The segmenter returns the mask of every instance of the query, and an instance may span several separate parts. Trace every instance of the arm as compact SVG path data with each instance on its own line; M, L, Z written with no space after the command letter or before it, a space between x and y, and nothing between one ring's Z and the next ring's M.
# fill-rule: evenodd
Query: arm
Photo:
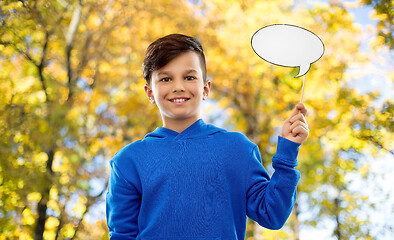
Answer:
M113 160L111 160L111 170L110 177L106 199L106 207L107 223L109 230L110 239L113 240L117 239L122 240L135 240L138 233L138 217L141 201L141 196L136 187L126 180Z
M305 116L307 112L306 107L302 104L297 104L293 112L289 118L285 120L278 141L277 152L272 160L275 171L271 180L261 164L260 154L257 147L253 148L252 160L250 164L248 173L249 177L247 192L247 213L249 217L263 226L270 229L279 229L284 225L291 212L295 202L296 196L296 189L300 176L299 171L293 168L298 165L297 158L299 147L303 141L305 141L309 133L308 125L305 120Z
M248 176L247 203L247 215L262 226L267 228L276 230L281 228L285 223L291 212L296 199L296 187L300 177L299 171L293 168L298 164L297 159L298 149L300 145L279 136L278 142L277 153L272 160L275 171L271 179L261 163L261 159L257 146L253 149L253 158L250 163L249 167Z

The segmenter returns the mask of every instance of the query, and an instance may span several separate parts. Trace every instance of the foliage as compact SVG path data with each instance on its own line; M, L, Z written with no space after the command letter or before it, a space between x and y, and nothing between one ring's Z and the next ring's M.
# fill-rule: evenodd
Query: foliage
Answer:
M345 70L354 63L367 62L368 58L359 52L360 31L347 11L340 3L334 1L328 5L316 5L309 9L290 0L270 1L170 1L104 1L83 0L14 1L0 1L0 207L0 239L108 239L104 215L92 220L93 211L103 204L108 176L108 161L116 151L160 125L160 119L157 109L147 101L144 93L141 66L145 49L150 42L163 35L175 32L196 36L202 41L208 60L208 75L213 81L212 99L230 116L227 124L244 133L260 147L264 165L271 171L270 160L275 151L276 137L279 128L299 98L301 83L295 76L297 70L268 65L255 55L250 46L250 38L256 30L266 25L287 22L310 29L322 38L326 47L324 57L313 65L307 77L305 103L309 110L308 121L311 131L310 136L301 149L299 169L303 175L299 187L300 196L306 200L298 206L282 231L264 231L260 235L267 239L297 239L300 226L317 226L327 218L338 226L332 231L340 240L354 236L372 238L370 221L360 217L358 207L368 202L369 198L349 187L352 175L367 178L369 174L369 163L361 160L363 155L393 154L393 103L390 99L381 106L373 106L373 101L379 97L377 91L361 95L347 85L350 80ZM247 237L258 239L256 227L248 220ZM298 217L306 207L316 213L307 219Z
M394 30L393 28L394 22L394 10L393 1L391 0L362 0L361 3L367 5L373 6L376 12L375 16L378 20L377 28L378 32L378 36L382 38L384 43L391 49L393 49L394 47L394 38L393 34Z

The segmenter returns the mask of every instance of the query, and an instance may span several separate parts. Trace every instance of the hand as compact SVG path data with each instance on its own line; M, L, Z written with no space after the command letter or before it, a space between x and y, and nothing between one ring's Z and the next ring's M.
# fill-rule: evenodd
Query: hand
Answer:
M309 130L308 125L306 122L305 118L307 111L307 110L304 104L300 103L298 104L297 104L294 110L289 118L285 120L281 130L280 136L285 138L289 140L300 144L304 141L305 141L309 134Z

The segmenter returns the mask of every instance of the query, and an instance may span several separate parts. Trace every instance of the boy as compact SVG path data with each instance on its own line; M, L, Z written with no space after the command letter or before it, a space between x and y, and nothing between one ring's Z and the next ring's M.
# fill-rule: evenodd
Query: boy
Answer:
M147 83L144 87L149 101L157 105L161 114L163 126L148 134L143 139L130 144L119 151L111 161L111 173L107 196L107 220L111 239L176 240L223 240L244 239L246 228L246 215L266 228L277 229L282 227L290 214L295 202L299 172L293 168L297 165L298 147L307 138L309 130L304 117L307 111L304 105L298 104L292 114L284 123L278 140L277 153L273 158L274 173L271 179L261 164L260 154L257 146L240 133L232 132L204 123L200 116L200 103L208 97L212 82L206 79L205 57L200 42L194 38L178 34L172 34L156 40L148 47L143 64L143 74Z

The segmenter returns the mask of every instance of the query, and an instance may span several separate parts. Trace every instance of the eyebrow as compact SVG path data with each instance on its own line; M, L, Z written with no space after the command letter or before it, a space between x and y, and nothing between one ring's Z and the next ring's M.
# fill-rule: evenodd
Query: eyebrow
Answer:
M193 73L194 74L199 73L194 69L190 69L186 71L185 70L184 74L189 74ZM158 76L162 75L166 75L167 76L171 75L171 72L167 71L162 71L158 73Z
M189 70L185 72L185 74L189 74L194 73L194 74L198 73L196 70L192 69Z
M162 71L158 73L158 76L163 75L170 75L170 72L166 71Z

